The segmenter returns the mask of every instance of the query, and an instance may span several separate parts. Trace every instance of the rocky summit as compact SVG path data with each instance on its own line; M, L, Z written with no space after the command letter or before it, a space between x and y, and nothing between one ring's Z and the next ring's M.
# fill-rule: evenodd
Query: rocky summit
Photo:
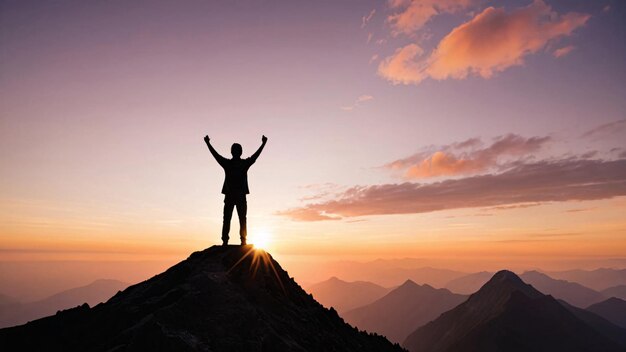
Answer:
M0 350L93 351L361 351L401 351L400 346L394 345L381 336L362 332L344 322L333 309L326 309L305 292L268 253L250 246L215 246L193 253L190 257L146 281L129 287L104 303L91 307L85 304L23 325L0 330Z

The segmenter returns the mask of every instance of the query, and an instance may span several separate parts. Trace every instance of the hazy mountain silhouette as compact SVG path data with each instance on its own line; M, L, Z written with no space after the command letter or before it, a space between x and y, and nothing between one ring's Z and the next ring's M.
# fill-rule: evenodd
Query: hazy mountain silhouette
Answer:
M333 277L327 280L310 286L306 291L312 294L317 301L328 308L332 307L340 313L358 307L368 304L382 297L390 291L390 289L368 282L362 281L348 282L341 280L336 277Z
M626 285L619 285L617 286L611 287L606 289L600 292L606 297L614 297L619 298L623 300L626 300Z
M520 275L520 278L525 282L533 286L538 290L545 294L549 294L558 299L561 299L573 305L583 308L606 299L604 295L599 292L586 287L578 283L554 279L545 274L535 271L527 271Z
M590 311L572 305L562 300L558 300L561 304L578 318L603 335L625 347L626 345L626 329L625 329Z
M626 301L613 297L612 297L606 300L592 305L587 308L587 310L592 312L623 328L626 328Z
M493 272L482 271L457 278L457 279L452 280L445 285L445 289L446 288L455 293L468 295L473 293L480 289L494 274Z
M407 337L403 345L413 352L427 351L431 352L452 351L470 352L475 351L487 352L494 351L571 351L623 351L624 347L603 335L578 318L552 297L544 295L531 286L526 284L516 275L509 271L499 271L480 290L470 296L468 300L442 315L437 319L419 328Z
M418 258L403 258L401 259L379 259L367 262L343 261L331 261L317 266L306 275L314 282L324 280L330 276L334 276L339 277L346 281L364 281L371 282L386 287L392 287L400 285L409 279L419 284L428 284L434 287L442 287L451 280L466 275L468 273L445 269L441 269L425 266L426 261ZM323 273L323 277L316 277L316 273Z
M86 303L90 305L94 305L106 301L119 291L129 286L129 284L118 280L100 279L88 285L63 291L46 298L38 301L22 303L18 302L1 306L0 309L0 328L14 325L23 324L31 320L53 314L59 310L68 309Z
M551 277L578 283L589 288L599 291L612 287L620 285L626 285L626 269L622 269L601 268L592 271L582 270L573 270L553 272L545 272Z
M392 341L401 343L408 335L418 327L436 318L442 313L456 306L468 298L467 296L455 294L446 289L437 289L425 284L421 286L408 279L405 283L393 290L383 297L368 305L349 311L341 315L346 321L360 329L364 329L370 332L374 332L384 335Z
M2 309L2 307L14 304L19 303L19 301L12 297L2 294L0 294L0 309Z
M383 337L360 332L343 321L334 310L325 309L308 294L265 252L255 250L250 246L214 246L203 251L193 253L190 257L147 281L131 286L104 303L91 308L85 305L19 326L0 330L0 350L93 351L318 351L400 351L400 347L392 344Z

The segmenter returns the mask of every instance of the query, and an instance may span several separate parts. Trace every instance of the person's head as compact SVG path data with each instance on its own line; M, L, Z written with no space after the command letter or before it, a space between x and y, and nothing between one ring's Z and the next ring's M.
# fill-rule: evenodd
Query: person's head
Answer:
M242 147L240 144L236 143L234 143L231 147L231 153L234 159L235 158L240 158L242 154Z

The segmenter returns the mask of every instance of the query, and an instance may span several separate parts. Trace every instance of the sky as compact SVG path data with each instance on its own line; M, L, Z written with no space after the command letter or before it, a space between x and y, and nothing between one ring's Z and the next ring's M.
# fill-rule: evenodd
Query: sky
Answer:
M326 1L0 1L0 264L0 276L18 272L14 263L85 261L93 263L135 261L174 262L220 241L223 172L203 144L205 134L225 157L234 142L242 143L245 157L256 151L264 134L270 141L249 174L248 218L250 242L263 241L274 256L291 263L320 259L417 257L449 260L456 265L472 260L476 268L503 266L512 260L535 265L551 263L593 263L599 266L626 258L626 23L626 2L614 0L582 1L531 0L519 1L454 0Z

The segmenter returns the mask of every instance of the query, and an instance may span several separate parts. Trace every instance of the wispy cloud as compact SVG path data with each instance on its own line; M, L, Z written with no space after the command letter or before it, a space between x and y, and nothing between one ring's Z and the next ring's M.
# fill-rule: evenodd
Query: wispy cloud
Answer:
M345 106L340 107L341 110L347 111L351 111L358 107L362 105L366 102L370 100L373 100L374 98L373 96L364 94L360 96L355 100L353 104Z
M302 221L314 221L371 215L424 213L449 209L488 207L530 203L594 200L603 199L626 195L626 159L608 161L602 160L584 160L573 158L569 159L523 163L501 173L467 177L426 184L408 182L397 184L386 184L366 186L356 186L336 195L333 199L283 211L278 214Z
M566 210L567 213L571 213L586 212L591 211L597 209L595 208L575 208L577 209L572 209Z
M362 17L362 21L361 28L365 28L369 22L374 16L376 13L376 9L372 9L369 14Z
M568 46L562 47L555 50L552 53L554 57L559 58L563 57L567 55L576 48L574 47L576 46L570 45Z
M504 8L488 7L467 22L455 28L441 40L433 51L428 54L416 42L400 48L380 63L378 69L379 75L396 84L418 84L428 78L437 80L454 79L464 79L472 74L486 79L510 67L522 65L526 56L536 53L545 48L547 44L559 38L570 35L574 30L584 25L591 16L574 12L559 14L542 0L535 0L530 5L507 12Z
M391 0L390 7L397 11L386 19L390 24L392 28L392 34L395 35L403 34L410 35L419 30L434 17L443 13L452 13L460 11L470 6L475 1L469 0Z
M586 138L590 138L592 139L606 137L604 136L618 134L626 132L626 119L622 119L604 124L596 127L584 133L583 133L581 137Z

